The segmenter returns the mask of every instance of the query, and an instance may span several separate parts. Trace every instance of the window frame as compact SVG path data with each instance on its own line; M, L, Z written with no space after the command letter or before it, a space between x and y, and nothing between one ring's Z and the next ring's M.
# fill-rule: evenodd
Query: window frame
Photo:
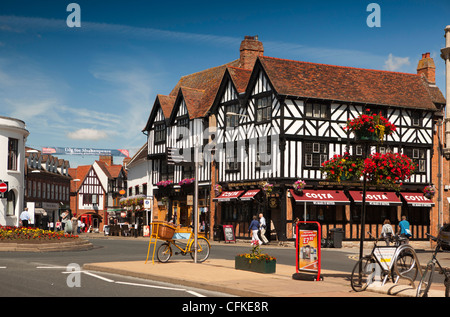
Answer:
M14 138L8 138L8 156L7 169L11 171L18 171L18 169L19 163L18 165L19 152L18 150L19 140Z
M327 161L329 158L328 148L328 144L324 142L307 141L303 143L303 168L308 169L320 169L323 162Z
M258 124L270 122L272 119L272 106L273 100L271 92L270 94L262 94L254 97L255 117L255 123ZM268 103L259 103L263 100L267 102Z

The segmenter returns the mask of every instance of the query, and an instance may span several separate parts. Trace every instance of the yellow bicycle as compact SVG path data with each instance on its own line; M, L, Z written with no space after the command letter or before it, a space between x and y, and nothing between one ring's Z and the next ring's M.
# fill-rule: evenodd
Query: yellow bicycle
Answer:
M195 248L194 243L195 241L194 234L191 226L191 231L190 236L186 243L181 242L173 239L166 239L166 242L160 245L157 251L157 257L160 262L164 263L168 262L173 254L172 246L180 251L175 253L176 255L179 254L183 255L190 254L193 260L195 257ZM197 238L197 262L202 262L206 260L209 256L210 252L210 243L205 237L199 236Z

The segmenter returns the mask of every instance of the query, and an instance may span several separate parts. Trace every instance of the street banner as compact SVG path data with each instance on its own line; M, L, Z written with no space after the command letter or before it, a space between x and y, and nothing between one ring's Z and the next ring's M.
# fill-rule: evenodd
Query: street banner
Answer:
M129 157L129 151L124 149L101 149L85 148L63 147L42 147L42 154L61 155L80 155L85 156L83 155L105 156L110 156Z
M309 275L315 280L320 280L321 258L321 238L320 225L318 222L308 221L297 223L296 246L297 255L296 264L297 273L302 272L312 273Z

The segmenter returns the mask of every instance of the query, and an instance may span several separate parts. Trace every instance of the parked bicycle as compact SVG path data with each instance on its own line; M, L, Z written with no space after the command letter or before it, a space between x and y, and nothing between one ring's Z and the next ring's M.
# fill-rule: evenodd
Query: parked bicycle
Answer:
M395 246L377 246L378 239L374 237L368 232L375 240L373 248L370 255L361 257L353 268L351 276L351 286L354 291L359 292L363 291L379 277L383 286L390 278L394 284L402 277L408 279L412 284L418 273L418 264L417 257L413 248L406 244L402 243L403 239L397 236L393 238L395 242Z
M166 242L159 246L157 253L157 257L159 261L164 263L168 261L173 254L172 246L180 251L174 253L177 254L185 255L189 253L193 260L195 256L194 240L195 242L194 234L192 230L192 225L191 230L190 236L186 243L172 239L166 239ZM210 252L210 243L205 237L199 236L197 238L197 262L202 262L206 260L209 256Z
M424 272L418 286L416 296L419 297L427 297L430 289L437 264L440 274L444 274L445 297L450 297L450 271L447 269L442 267L438 260L436 256L440 249L449 245L449 243L445 241L440 237L435 237L427 233L430 238L437 243L433 253L430 261L428 262Z

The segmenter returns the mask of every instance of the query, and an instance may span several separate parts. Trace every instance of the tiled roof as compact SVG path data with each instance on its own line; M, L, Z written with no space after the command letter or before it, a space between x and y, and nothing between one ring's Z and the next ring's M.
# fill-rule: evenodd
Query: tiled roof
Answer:
M235 67L227 67L228 71L233 82L236 88L238 93L244 93L247 87L248 82L252 72L251 70Z
M99 161L97 160L96 162L106 175L109 179L117 178L119 175L123 167L122 165L115 165L117 164L109 165L103 161Z
M436 110L435 101L446 103L439 90L430 89L427 81L419 75L394 72L328 65L266 57L258 57L265 71L278 94L284 95L349 102L395 106L413 108Z
M203 94L200 99L198 95L195 97L197 105L196 104L194 113L189 112L190 119L197 118L205 116L207 112L211 107L227 66L237 66L240 60L236 60L227 64L207 69L206 70L182 77L169 95L176 96L181 88L188 88L200 90L203 90Z
M73 192L79 191L78 190L84 180L86 176L89 172L92 166L90 165L82 165L84 166L79 166L76 168L69 168L69 174L72 178L73 180L71 180L70 185L70 191ZM75 179L80 179L80 181L73 181Z
M165 118L169 118L175 102L176 98L175 96L167 96L158 94L157 97L159 101L161 108L165 117Z

